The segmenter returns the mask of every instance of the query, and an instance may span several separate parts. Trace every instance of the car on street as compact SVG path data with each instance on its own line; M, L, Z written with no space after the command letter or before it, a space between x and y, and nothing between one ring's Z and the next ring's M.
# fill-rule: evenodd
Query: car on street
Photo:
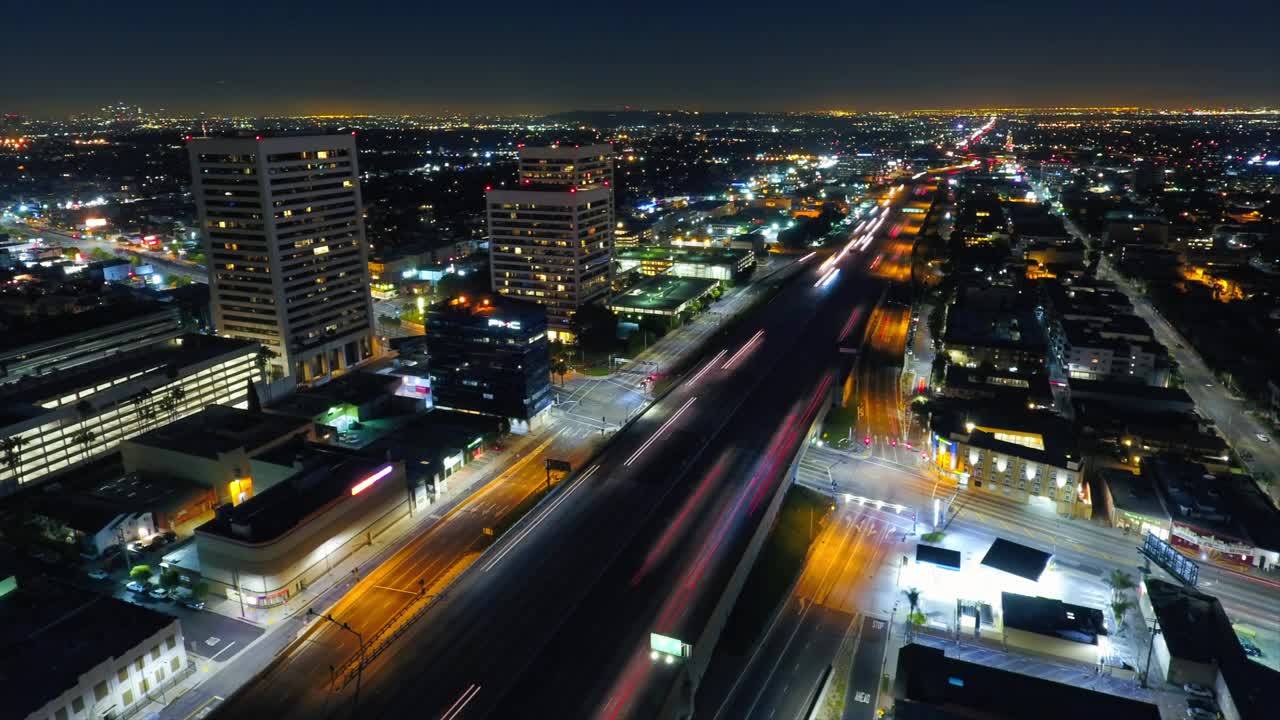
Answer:
M1263 433L1257 433L1256 436L1259 441L1265 443L1270 443L1270 437Z
M103 580L109 578L109 573L99 567L88 571L87 576L92 579L97 580Z
M143 593L147 592L147 587L143 583L136 581L131 581L126 584L126 588L131 591L137 593Z
M1184 691L1189 695L1210 700L1214 699L1214 694L1212 690L1202 685L1191 683L1186 683L1183 687Z
M182 603L185 608L199 611L204 609L206 605L204 601L191 599L193 600L188 600Z
M152 599L160 600L169 599L168 591L160 587L156 587L149 591L148 594Z

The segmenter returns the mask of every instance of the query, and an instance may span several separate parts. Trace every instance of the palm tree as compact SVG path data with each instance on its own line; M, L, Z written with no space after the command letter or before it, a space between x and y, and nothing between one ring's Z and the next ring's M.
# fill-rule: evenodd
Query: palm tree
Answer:
M921 594L918 588L913 587L902 591L909 603L909 612L907 625L909 631L918 621L920 613L919 611Z
M21 484L18 470L22 462L22 455L21 448L28 443L28 439L17 436L13 436L0 440L0 450L3 454L3 461L5 465L12 473L17 484Z
M83 429L73 435L72 441L82 446L82 459L87 459L90 447L96 438L96 433L91 430Z
M186 396L186 389L180 386L175 386L170 391L167 398L168 402L167 408L169 412L170 422L174 420L177 413L181 407L182 403Z
M568 367L566 363L563 359L558 358L552 363L551 369L552 375L558 375L560 379L560 383L563 387L564 381L564 376L568 371Z
M279 357L279 353L266 346L261 346L255 358L255 362L260 375L263 388L266 390L267 397L265 399L268 405L270 402L270 388L273 377L268 377L268 369L270 368L272 376L276 375L276 366L270 364L272 360Z
M1113 602L1120 599L1124 591L1134 588L1135 586L1133 577L1129 574L1119 569L1113 569L1110 573L1106 580L1107 584L1111 587L1113 595Z
M1121 629L1126 625L1125 618L1128 611L1134 606L1133 602L1126 598L1120 598L1112 601L1111 605L1116 621L1117 630Z

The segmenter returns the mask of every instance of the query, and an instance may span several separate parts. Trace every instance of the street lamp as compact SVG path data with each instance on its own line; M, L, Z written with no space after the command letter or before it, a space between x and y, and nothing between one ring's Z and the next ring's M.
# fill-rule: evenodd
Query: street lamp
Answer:
M325 620L356 636L359 643L359 659L357 665L357 695L358 695L364 662L365 661L364 654L365 648L362 634L350 627L348 623L344 622L340 622L333 618L331 614L323 614L317 613L313 608L307 607L307 615ZM332 675L335 670L331 665L331 686L336 679Z

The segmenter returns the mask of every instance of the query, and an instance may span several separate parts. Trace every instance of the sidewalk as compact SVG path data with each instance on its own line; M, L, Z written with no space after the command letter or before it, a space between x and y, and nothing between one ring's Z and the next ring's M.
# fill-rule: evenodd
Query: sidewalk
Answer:
M177 690L181 690L156 716L164 720L186 720L195 714L211 708L249 682L310 627L306 612L311 606L321 613L341 600L356 583L361 569L375 568L458 506L480 488L512 469L522 460L535 456L533 452L539 445L552 439L558 430L555 426L546 426L539 431L518 439L502 454L515 462L470 464L451 477L448 490L394 523L368 545L359 548L346 558L334 563L332 570L281 606L263 609L244 607L244 621L264 628L264 633L248 646L235 653L233 661L224 662L206 659L189 652L189 660L197 669ZM240 620L240 603L228 599L209 600L207 610Z

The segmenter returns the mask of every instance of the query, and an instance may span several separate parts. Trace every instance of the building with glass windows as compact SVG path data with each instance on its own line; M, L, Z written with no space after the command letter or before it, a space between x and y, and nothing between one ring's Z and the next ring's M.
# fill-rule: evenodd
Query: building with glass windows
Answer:
M429 374L436 407L507 418L513 432L526 432L552 404L546 312L536 306L488 298L469 298L459 296L431 307L425 319Z
M374 357L377 352L369 285L368 252L362 213L355 135L351 134L311 136L200 138L188 142L193 186L208 262L214 323L218 334L259 342L272 350L271 377L293 376L299 384L322 382Z
M612 149L608 144L582 147L558 146L520 149L518 189L490 189L486 198L492 290L508 298L545 305L550 340L574 343L573 315L581 305L606 300L611 287L614 220L614 195L612 185Z

